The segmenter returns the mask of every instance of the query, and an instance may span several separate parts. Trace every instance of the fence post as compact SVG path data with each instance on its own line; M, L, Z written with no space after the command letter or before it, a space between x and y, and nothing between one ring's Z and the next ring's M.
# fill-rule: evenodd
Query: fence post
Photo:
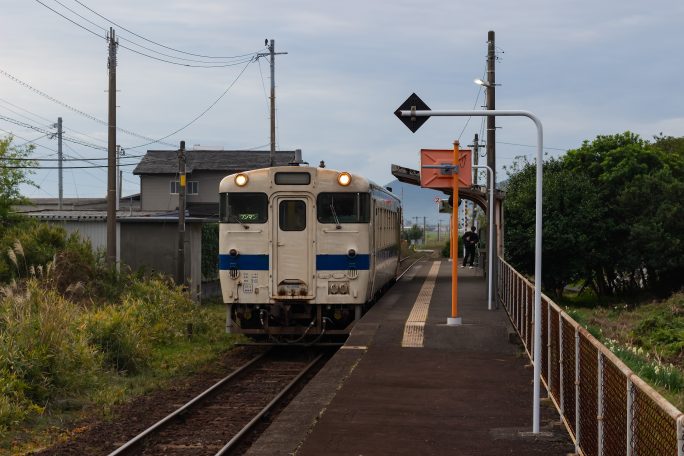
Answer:
M518 276L513 272L512 281L512 296L511 300L512 304L512 314L513 320L517 330L519 331L518 309L517 294Z
M551 307L547 299L546 301L547 315L547 396L549 399L552 395L552 367L551 346L552 348L551 339ZM545 302L542 300L542 304Z
M565 418L564 407L564 381L563 358L563 337L562 312L559 312L558 316L559 332L558 330L559 336L559 391L560 413L561 419Z
M677 456L684 456L684 415L680 415L677 421Z
M580 441L581 437L580 424L580 341L579 328L577 325L575 328L575 423L576 439L575 450L576 454L580 455Z
M530 314L527 309L527 296L530 290L530 286L529 288L526 283L523 289L523 328L525 328L525 345L527 345L527 337L529 333L530 327Z
M597 413L598 435L598 456L603 456L604 452L604 357L599 349L598 352L598 369L597 378L598 392Z
M633 423L633 412L634 390L634 386L632 382L631 377L628 377L626 385L627 389L627 399L626 410L627 414L626 445L626 456L633 456L634 454L633 450L634 450L632 443L633 439L632 433Z

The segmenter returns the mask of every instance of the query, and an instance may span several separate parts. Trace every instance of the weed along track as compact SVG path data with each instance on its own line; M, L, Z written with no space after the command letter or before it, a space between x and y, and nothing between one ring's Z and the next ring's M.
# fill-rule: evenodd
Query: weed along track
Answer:
M121 446L109 455L210 455L231 454L244 437L273 409L292 396L290 392L308 378L313 370L319 369L326 354L319 349L292 349L278 347L256 357L169 415Z

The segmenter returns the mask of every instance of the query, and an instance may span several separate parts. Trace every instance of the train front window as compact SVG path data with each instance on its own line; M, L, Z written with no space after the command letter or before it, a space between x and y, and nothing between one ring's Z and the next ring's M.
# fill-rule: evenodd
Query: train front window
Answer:
M262 224L267 222L268 218L268 196L264 193L220 193L220 221L223 223L253 223Z
M317 216L320 223L342 224L343 223L368 223L370 219L370 195L366 193L339 192L333 193L319 193L317 200Z
M299 200L282 200L279 205L279 226L282 231L303 231L306 227L306 202Z

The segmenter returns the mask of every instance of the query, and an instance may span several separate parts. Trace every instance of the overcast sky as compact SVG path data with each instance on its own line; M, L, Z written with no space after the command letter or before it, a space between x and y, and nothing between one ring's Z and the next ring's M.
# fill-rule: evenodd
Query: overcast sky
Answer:
M496 108L530 110L542 118L546 150L554 156L597 135L633 131L648 139L659 133L684 137L684 26L683 0L533 0L470 2L439 0L428 1L198 0L166 0L162 1L40 0L45 4L100 35L100 39L33 0L0 0L0 128L0 136L13 131L18 145L44 134L12 122L19 121L48 131L60 115L67 135L106 148L107 127L37 94L7 77L5 72L60 101L98 119L107 120L107 49L102 28L113 26L84 6L119 24L114 27L122 45L167 60L181 61L160 54L205 61L210 60L159 47L130 33L134 33L173 49L208 56L231 56L263 51L264 39L276 39L276 50L289 52L276 58L278 149L302 149L305 160L315 164L324 159L329 167L360 173L383 185L391 180L390 163L417 168L419 148L449 148L454 138L470 145L475 133L484 132L480 118L432 118L414 135L392 113L414 91L433 109L472 109L485 103L472 79L484 76L488 30L495 30L498 50ZM268 61L218 68L190 68L153 60L120 47L118 69L118 126L142 136L160 138L186 125L213 103L244 70L231 89L215 106L190 126L164 140L168 143L237 149L259 147L268 150L269 130L267 93L270 85ZM534 156L535 128L529 119L501 118L497 123L497 156L499 170L519 155ZM66 169L64 176L64 197L103 197L107 191L105 169ZM23 187L26 196L44 197L57 196L57 170L42 170L32 176L41 189ZM130 156L171 146L157 144L135 149L146 140L119 132L117 140ZM106 158L106 152L66 142L64 153L69 157ZM37 139L36 157L56 158L56 139ZM125 166L124 195L139 191L139 179ZM98 25L92 24L68 11L67 7ZM91 166L82 162L70 162L65 166ZM151 51L135 47L131 41L147 46Z

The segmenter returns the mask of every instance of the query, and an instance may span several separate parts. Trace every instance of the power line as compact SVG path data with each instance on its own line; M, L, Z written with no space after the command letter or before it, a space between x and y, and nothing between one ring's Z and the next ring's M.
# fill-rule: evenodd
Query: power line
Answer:
M216 59L235 59L250 56L255 54L262 50L250 53L232 56L214 56L198 54L184 51L161 44L136 33L111 20L97 12L78 0L73 0L77 3L94 14L119 28L120 28L133 35L146 41L166 49L172 50L182 54L205 58Z
M49 123L47 124L52 124L53 120L47 118L32 112L24 108L12 103L5 99L1 98L0 97L0 102L2 102L9 105L21 110L38 118L47 122Z
M44 129L24 122L1 115L0 116L0 120L4 120L22 127L34 130L47 135L51 135L55 133ZM62 136L63 140L67 141L87 147L99 150L107 150L107 148L86 142L78 139L65 136Z
M8 165L0 165L0 169L21 169L42 170L46 170L61 169L58 167L44 167L40 166ZM107 168L107 165L91 165L89 166L67 166L61 168L63 169L88 169ZM119 166L137 166L138 163L120 163Z
M67 104L68 103L63 102L19 79L0 68L0 74L10 79L16 83L53 102L63 107L84 117L108 127L109 125L107 122ZM175 145L158 141L156 141L149 137L118 127L117 126L117 131L149 141L152 140L150 144L155 142L159 142L174 148Z
M5 106L1 106L1 108L6 110L22 118L32 122L36 122L36 120L28 116L24 115L17 111L12 109ZM52 127L52 123L48 124L42 123L39 125L50 128Z
M167 54L142 45L123 37L118 37L122 40L132 44L148 51L167 57L174 59L207 64L214 64L215 62L184 58L185 57L177 57L173 55ZM80 18L93 25L107 32L107 29L94 22L75 11L62 3L58 0L53 0L53 1ZM80 5L111 23L128 31L128 30L109 20L100 15L78 1ZM256 53L245 55L248 56Z
M236 62L228 64L195 65L176 62L153 56L120 44L117 44L121 47L137 54L159 61L179 66L199 68L223 68L238 65L245 62ZM68 17L47 5L40 0L35 0L35 1L82 29L98 37L106 40L106 37L101 36L96 32ZM78 13L73 13L82 18ZM100 25L94 24L96 26L102 28ZM87 22L92 22L84 18ZM56 2L63 6L60 2ZM74 11L67 8L69 10L73 12ZM142 47L144 46L138 45L138 46ZM158 53L158 51L153 51Z
M244 73L248 66L255 59L250 59L245 65L237 76L231 83L224 92L196 117L182 127L158 139L151 138L116 126L117 131L149 141L140 145L125 147L128 149L135 149L147 146L151 144L157 143L176 148L175 144L162 141L178 133L193 124L203 116L219 102L230 90ZM76 113L89 119L106 126L109 126L107 122L71 106L66 103L61 101L21 80L0 68L0 74L21 85L39 95ZM106 148L97 146L98 149L106 150ZM34 129L33 127L28 127Z
M459 142L461 138L470 121L472 118L472 116L468 116L463 128L460 133L458 137ZM478 101L483 89L483 88L480 84L477 94L473 107L473 111L477 106ZM483 79L486 73L486 65L484 70L483 71L483 75L482 77Z
M0 131L2 131L19 139L26 141L23 145L19 145L16 147L20 147L27 144L32 144L39 147L42 147L53 152L55 153L48 155L51 156L57 154L57 151L41 144L35 142L36 140L46 136L48 135L44 135L32 141L27 139L12 132L11 131L0 128Z
M182 127L173 132L154 141L144 144L126 148L129 149L134 149L147 146L153 143L158 142L162 142L162 140L166 139L178 133L188 127L194 123L202 117L220 101L231 89L240 78L247 68L249 64L253 61L253 59L248 62L245 65L237 76L220 96L203 111L193 119ZM172 147L177 147L174 145L169 145ZM169 144L167 143L162 143L164 144Z
M510 145L514 146L527 147L533 148L532 147L536 148L538 146L534 145L523 144L511 143L498 141L495 143L500 144ZM544 149L556 150L563 151L567 151L571 149L569 148L562 148L550 147L544 146Z
M73 20L62 14L56 10L47 5L40 0L34 0L46 8L52 11L73 24L82 29L94 35L99 38L107 40L104 36L100 36L98 33L93 31Z

